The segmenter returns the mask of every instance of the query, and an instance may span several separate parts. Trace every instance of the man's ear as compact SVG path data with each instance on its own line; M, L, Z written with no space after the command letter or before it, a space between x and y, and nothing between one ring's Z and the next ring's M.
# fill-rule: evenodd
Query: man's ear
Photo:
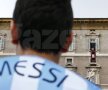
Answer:
M73 33L71 33L67 38L64 46L61 51L63 53L67 52L70 45L72 43Z
M15 22L12 20L10 26L11 33L12 39L12 43L16 45L18 44L18 32L17 31Z

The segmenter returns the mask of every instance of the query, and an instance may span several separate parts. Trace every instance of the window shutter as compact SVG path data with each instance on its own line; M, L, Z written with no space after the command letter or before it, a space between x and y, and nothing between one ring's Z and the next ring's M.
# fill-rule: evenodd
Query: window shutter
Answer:
M90 52L90 37L88 40L88 49Z
M96 38L96 50L99 51L100 47L99 42L99 38Z
M69 51L71 52L75 50L76 48L75 47L76 39L75 41L75 36L73 36L73 39L71 44L68 50Z
M4 36L0 36L0 51L4 49L5 47L5 41Z

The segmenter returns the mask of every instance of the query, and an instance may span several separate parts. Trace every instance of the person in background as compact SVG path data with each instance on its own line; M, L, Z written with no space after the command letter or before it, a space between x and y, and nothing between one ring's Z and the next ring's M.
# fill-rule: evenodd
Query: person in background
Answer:
M99 87L83 78L75 73L64 68L58 65L59 60L61 53L66 52L67 52L68 48L72 41L72 34L73 18L73 14L71 4L71 0L17 0L15 8L13 15L13 19L12 20L11 25L12 43L16 45L17 50L17 54L18 56L7 57L5 58L1 58L0 63L0 90L101 90Z

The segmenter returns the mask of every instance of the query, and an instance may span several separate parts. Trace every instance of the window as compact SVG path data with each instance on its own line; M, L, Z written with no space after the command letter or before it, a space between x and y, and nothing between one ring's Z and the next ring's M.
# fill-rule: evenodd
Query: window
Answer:
M73 71L77 72L75 71L77 71L77 67L74 63L73 65L73 57L66 57L65 60L65 67L70 70Z
M72 43L71 44L68 50L69 52L73 52L76 48L75 47L76 39L76 35L73 35Z
M97 51L99 51L100 47L99 46L99 38L92 38L94 39L89 39L89 50L94 49Z
M95 31L95 29L91 29L90 31L93 32L91 31Z
M67 57L65 58L66 62L66 65L72 65L73 61L73 58L71 57Z
M96 49L96 44L95 39L90 39L90 49Z
M3 35L0 35L0 51L4 50L5 46L5 39Z

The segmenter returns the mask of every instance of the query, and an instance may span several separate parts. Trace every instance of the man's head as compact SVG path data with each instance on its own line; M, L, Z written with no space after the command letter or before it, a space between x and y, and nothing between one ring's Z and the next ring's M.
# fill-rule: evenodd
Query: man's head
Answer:
M13 43L16 44L20 44L23 50L30 49L40 52L52 53L56 54L60 52L62 50L66 50L69 45L71 40L70 40L72 25L73 17L71 5L71 1L69 0L17 0L13 16L13 24L15 25L12 25L12 33Z

